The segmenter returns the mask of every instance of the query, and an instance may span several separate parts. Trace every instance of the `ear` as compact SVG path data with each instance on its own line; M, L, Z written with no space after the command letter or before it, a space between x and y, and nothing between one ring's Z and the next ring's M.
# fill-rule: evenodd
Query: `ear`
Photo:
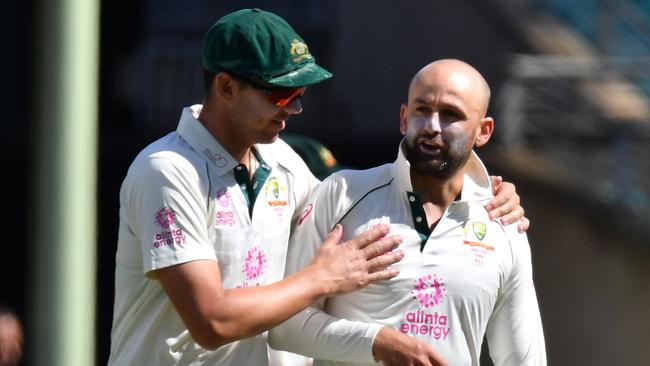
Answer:
M215 77L212 84L212 89L213 93L219 96L219 98L227 102L232 101L239 90L239 86L233 78L228 74L223 72L219 72Z
M485 117L481 119L479 127L479 132L475 140L474 146L478 148L484 146L489 140L493 132L494 128L494 119L491 117Z
M400 110L400 131L402 135L406 135L407 129L407 116L408 108L407 104L402 104Z

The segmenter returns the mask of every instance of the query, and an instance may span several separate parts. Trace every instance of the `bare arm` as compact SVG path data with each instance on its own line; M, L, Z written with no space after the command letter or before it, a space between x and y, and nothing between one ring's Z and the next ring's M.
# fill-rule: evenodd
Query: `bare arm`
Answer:
M491 220L499 219L505 225L511 224L520 220L517 227L520 233L527 232L530 222L524 215L524 210L520 203L520 198L516 192L516 188L514 184L508 182L504 182L502 177L498 176L490 176L495 197L485 206Z
M397 276L398 270L385 268L402 259L403 253L399 251L385 253L397 247L401 239L393 237L387 237L380 240L388 231L387 227L375 228L340 245L342 230L338 225L327 237L311 264L304 269L278 282L264 286L234 289L223 289L217 262L205 260L189 262L157 270L153 274L160 282L194 339L204 348L214 349L231 342L258 334L284 321L321 297L353 291L370 283L384 280ZM264 310L260 312L260 304L264 304Z

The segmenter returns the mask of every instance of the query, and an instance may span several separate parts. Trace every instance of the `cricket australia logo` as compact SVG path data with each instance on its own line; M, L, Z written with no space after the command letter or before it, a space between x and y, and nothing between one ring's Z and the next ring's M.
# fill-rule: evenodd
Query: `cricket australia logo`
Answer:
M166 207L165 207L157 212L156 211L155 218L155 223L164 229L168 229L170 226L174 224L175 212L170 209Z
M465 239L463 240L463 244L472 247L480 248L487 251L493 251L496 249L494 247L481 241L486 237L487 231L487 227L486 223L478 221L470 221L465 225L464 229Z
M482 222L473 222L472 225L472 229L474 234L478 239L479 240L483 240L484 236L485 238L487 227L486 229L486 224Z
M281 184L279 180L275 177L270 177L264 188L264 195L268 205L273 206L287 206L288 202L286 198L287 194L287 187L285 184Z
M309 52L307 45L303 42L297 39L293 39L291 43L291 47L290 52L293 57L293 62L298 63L306 59L311 59L312 55Z
M412 292L413 297L418 300L419 305L424 308L429 308L442 303L446 290L443 281L436 276L431 274L420 277L416 280Z
M263 274L264 268L267 260L263 249L258 246L255 246L249 249L245 257L242 272L245 274L246 280L253 280Z

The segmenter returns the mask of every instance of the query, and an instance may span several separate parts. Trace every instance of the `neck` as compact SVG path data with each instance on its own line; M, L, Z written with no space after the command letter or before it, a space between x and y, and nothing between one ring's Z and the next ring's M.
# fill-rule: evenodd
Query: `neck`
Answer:
M250 156L253 145L241 139L234 133L234 129L229 128L229 124L228 115L223 113L219 113L218 108L211 108L209 104L204 104L197 119L208 129L213 136L234 159L244 164L249 168Z
M463 171L459 170L452 176L448 178L439 178L421 175L411 168L411 182L414 190L418 192L425 212L429 229L433 230L446 210L451 204L460 194L463 183Z
M464 170L460 169L454 173L451 177L443 178L434 177L423 175L411 168L410 176L412 185L414 190L419 193L421 199L424 204L431 204L437 207L443 211L460 195L462 189Z

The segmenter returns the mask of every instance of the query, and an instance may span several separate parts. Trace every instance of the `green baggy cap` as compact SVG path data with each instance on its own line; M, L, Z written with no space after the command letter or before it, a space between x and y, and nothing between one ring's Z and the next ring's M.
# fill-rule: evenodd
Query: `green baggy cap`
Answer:
M348 169L348 167L340 164L338 162L330 150L319 141L310 137L302 135L283 132L280 137L297 152L305 162L312 173L315 176L320 180L324 179L332 173L342 169Z
M220 19L209 29L204 38L202 60L204 68L215 73L224 71L243 76L258 78L274 86L283 87L298 87L318 83L333 76L330 72L317 65L306 44L290 25L280 17L272 13L255 8L253 9L243 9L229 14Z

